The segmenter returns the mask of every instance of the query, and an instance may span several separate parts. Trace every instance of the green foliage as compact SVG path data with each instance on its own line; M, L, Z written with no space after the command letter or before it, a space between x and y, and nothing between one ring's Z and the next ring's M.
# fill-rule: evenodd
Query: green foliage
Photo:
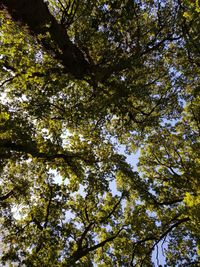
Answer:
M1 37L0 76L0 216L1 238L3 242L1 264L11 264L11 266L45 267L96 266L156 266L160 264L152 256L159 246L163 248L167 266L186 266L192 262L198 266L200 246L199 226L200 220L199 177L200 173L199 140L200 123L199 86L199 60L200 56L198 35L199 15L199 7L197 2L183 1L107 1L103 0L93 1L45 1L39 0L30 10L31 0L22 5L22 1L2 1L3 6L0 16ZM140 150L138 169L128 164L125 156L120 153L121 144L125 146L127 155Z

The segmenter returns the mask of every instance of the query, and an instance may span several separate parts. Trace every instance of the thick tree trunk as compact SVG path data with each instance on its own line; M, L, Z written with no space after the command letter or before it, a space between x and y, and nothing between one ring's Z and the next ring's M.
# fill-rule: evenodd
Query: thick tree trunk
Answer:
M45 43L48 45L48 49L52 50L56 57L56 58L60 60L65 68L65 71L70 74L79 79L81 79L86 75L90 73L90 65L84 57L84 55L80 49L76 45L72 43L68 36L66 31L63 26L59 23L49 11L48 6L43 0L0 0L1 4L3 4L3 7L7 9L13 19L27 25L33 35L43 34L43 46ZM46 33L49 33L51 37L51 40L48 39ZM50 40L52 43L50 45Z

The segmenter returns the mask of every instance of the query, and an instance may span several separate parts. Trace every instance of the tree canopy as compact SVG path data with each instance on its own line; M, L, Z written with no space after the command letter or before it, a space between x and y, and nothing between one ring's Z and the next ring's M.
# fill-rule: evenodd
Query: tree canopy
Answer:
M0 213L1 241L3 245L1 251L1 265L37 267L106 266L145 266L162 266L159 258L165 258L165 266L199 266L200 236L199 232L200 218L200 145L200 96L199 92L200 56L200 40L199 36L200 8L198 1L105 0L47 0L0 0L0 25L1 64L0 103ZM137 167L128 163L127 158L138 151L140 155ZM126 148L122 154L121 146Z

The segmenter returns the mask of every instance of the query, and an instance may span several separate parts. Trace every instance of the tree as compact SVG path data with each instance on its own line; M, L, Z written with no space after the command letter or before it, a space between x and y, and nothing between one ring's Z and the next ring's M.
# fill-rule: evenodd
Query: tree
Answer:
M199 235L198 231L199 217L199 102L199 58L198 41L195 37L199 20L199 7L186 1L104 1L63 1L1 0L1 61L0 146L0 170L1 174L0 197L2 238L5 245L2 252L1 264L9 262L18 266L100 266L153 266L152 252L163 243L167 266L186 266L199 263ZM128 154L140 149L141 154L137 171L127 163L125 155L121 155L118 148L121 144L125 145ZM112 190L113 184L117 189Z

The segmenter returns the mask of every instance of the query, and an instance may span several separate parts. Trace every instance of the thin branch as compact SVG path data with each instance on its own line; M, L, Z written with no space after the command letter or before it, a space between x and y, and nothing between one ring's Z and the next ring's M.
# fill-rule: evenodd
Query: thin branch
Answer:
M1 87L5 86L3 85L11 81L17 77L19 75L15 75L15 76L9 78L4 81L0 84L0 88Z
M77 251L82 249L82 245L83 241L86 237L87 234L95 223L94 222L90 222L89 224L85 229L83 233L78 241L78 247Z
M142 262L144 262L144 261L148 255L152 253L154 249L159 243L162 239L166 237L173 229L178 227L180 225L191 220L190 219L189 217L185 217L187 218L180 219L175 222L177 223L175 223L168 228L164 233L160 235L160 237L156 239L156 241L150 249L147 255L143 258Z
M143 243L147 242L148 241L152 241L156 239L156 237L152 235L153 236L150 236L148 237L133 243L133 249L131 261L130 263L131 267L134 267L133 263L135 255L135 251L137 247Z
M156 200L156 204L161 206L164 205L171 205L179 203L183 201L184 200L183 196L182 198L177 198L170 200L165 200L161 202L157 201Z
M46 214L45 219L44 228L46 228L48 223L48 219L50 214L50 206L52 201L53 193L52 187L50 185L50 196L46 210Z
M88 252L96 250L98 248L102 247L109 242L114 240L121 232L123 229L124 231L124 225L117 233L109 238L108 238L101 242L96 245L95 245L92 247L88 248L87 252L88 250Z
M3 201L7 199L14 194L14 190L11 190L11 191L6 194L7 195L0 196L0 201Z
M115 212L117 208L121 202L124 197L124 194L122 194L119 200L114 206L108 215L101 219L99 222L102 223L104 222L112 216Z
M44 228L43 227L38 220L34 217L33 216L32 222L34 222L38 229L42 231Z
M94 251L97 249L102 247L108 243L114 240L121 232L124 228L124 226L120 228L118 232L110 237L95 245L91 247L87 248L80 248L75 251L70 258L70 260L73 264L74 263L80 259L88 254L89 252ZM65 265L68 266L70 265Z

